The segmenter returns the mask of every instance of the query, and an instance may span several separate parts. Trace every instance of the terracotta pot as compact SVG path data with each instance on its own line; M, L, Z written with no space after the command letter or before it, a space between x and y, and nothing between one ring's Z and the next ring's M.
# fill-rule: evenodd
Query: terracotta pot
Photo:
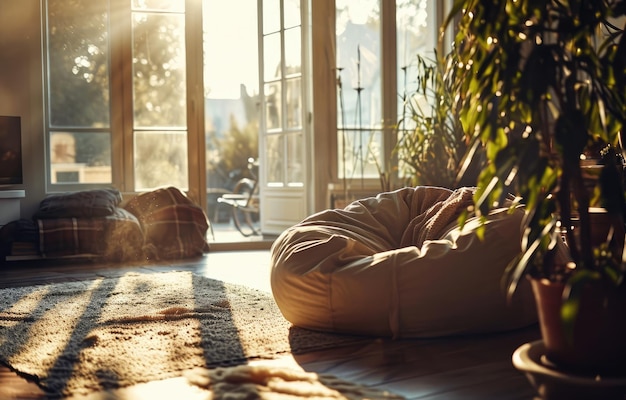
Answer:
M626 291L623 287L618 290L604 283L590 284L585 287L582 294L580 308L574 325L573 340L567 340L560 314L565 284L552 282L545 279L530 279L536 300L542 337L546 350L546 357L556 368L594 374L598 373L609 374L626 372Z

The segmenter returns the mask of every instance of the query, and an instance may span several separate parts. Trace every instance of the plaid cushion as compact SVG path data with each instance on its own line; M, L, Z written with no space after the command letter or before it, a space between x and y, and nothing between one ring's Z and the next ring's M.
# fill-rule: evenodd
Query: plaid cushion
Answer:
M140 194L128 201L124 208L135 215L140 222L143 230L144 240L144 251L147 258L166 259L186 258L200 255L209 250L206 236L209 226L209 221L203 209L193 203L182 191L174 187L167 187Z
M103 253L105 246L104 238L106 226L106 220L103 218L58 218L54 219L40 219L36 220L39 230L39 243L41 255L50 257L59 256L82 255L99 255Z
M78 255L93 255L102 256L111 260L124 260L137 259L142 256L143 234L139 222L132 214L121 208L116 208L112 214L101 218L70 218L40 219L36 220L39 233L39 249L42 256L52 257Z

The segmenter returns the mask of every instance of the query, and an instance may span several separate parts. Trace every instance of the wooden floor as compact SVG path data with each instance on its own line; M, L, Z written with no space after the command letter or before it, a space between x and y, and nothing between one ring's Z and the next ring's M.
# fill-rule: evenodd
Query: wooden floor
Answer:
M373 338L369 343L281 358L263 363L291 366L308 371L331 374L346 380L390 391L410 399L452 400L457 399L533 399L536 393L524 375L512 366L511 357L516 348L525 343L538 339L540 335L537 326L521 330L500 334L430 340L384 340ZM208 277L269 291L269 252L265 250L230 252L213 252L200 259L178 264L136 265L132 266L65 263L22 262L0 265L0 287L21 286L52 282L119 276L130 271L155 272L184 269ZM178 398L193 399L193 392L182 377L124 388L115 392L94 394L90 399L151 399L166 398L154 394L176 393ZM0 399L46 399L45 393L36 385L19 376L5 366L0 365Z

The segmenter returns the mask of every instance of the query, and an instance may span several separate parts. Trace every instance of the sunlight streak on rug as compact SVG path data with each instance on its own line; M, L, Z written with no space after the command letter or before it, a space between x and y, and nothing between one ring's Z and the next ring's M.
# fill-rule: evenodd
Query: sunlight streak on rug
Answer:
M84 292L76 292L69 295L65 293L56 293L43 289L26 296L31 299L25 303L21 300L20 304L26 305L28 309L21 309L17 311L33 321L28 330L21 333L17 339L21 344L20 348L8 359L9 363L15 360L27 360L32 364L52 365L63 353L71 338L71 333L74 329L80 316L84 313L91 299L92 291L100 285L102 278L86 284ZM48 337L45 341L40 340L41 337ZM49 326L50 321L54 321L53 326Z
M16 325L24 319L29 318L43 298L48 292L48 287L42 286L32 292L16 300L11 304L12 299L7 299L6 305L8 305L7 309L0 310L6 315L1 322L4 327L9 328ZM0 337L0 346L8 339L5 337Z

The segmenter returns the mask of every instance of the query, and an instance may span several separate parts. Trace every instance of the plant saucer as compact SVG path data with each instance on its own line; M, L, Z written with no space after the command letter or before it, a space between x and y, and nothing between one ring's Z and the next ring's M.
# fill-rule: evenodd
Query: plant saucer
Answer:
M565 372L556 368L545 359L545 348L543 341L539 340L522 345L516 349L512 357L513 366L525 374L542 399L618 399L622 400L626 398L626 374L619 376L604 377L599 375L588 375Z

